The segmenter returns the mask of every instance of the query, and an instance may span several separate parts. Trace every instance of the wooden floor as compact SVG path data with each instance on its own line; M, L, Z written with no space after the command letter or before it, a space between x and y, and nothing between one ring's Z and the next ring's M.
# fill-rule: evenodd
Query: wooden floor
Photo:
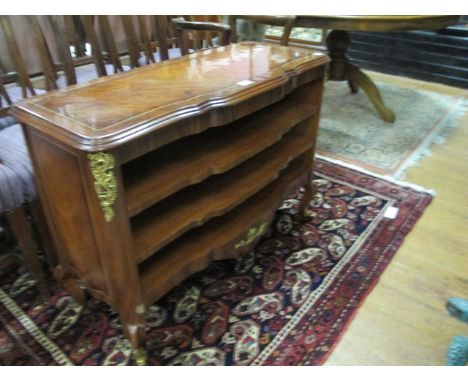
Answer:
M450 133L445 144L431 146L432 156L423 158L417 167L408 168L404 180L435 190L437 195L395 256L373 291L368 297L325 365L444 365L447 346L454 335L468 335L468 326L449 316L445 308L445 303L449 297L468 297L468 113L462 119L459 127ZM370 72L371 77L406 86L417 87L452 95L467 95L467 91L451 87L384 75Z

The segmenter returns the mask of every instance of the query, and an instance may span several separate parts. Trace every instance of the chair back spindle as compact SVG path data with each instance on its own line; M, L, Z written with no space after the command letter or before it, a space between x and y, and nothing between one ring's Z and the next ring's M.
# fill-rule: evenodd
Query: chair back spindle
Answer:
M15 37L9 16L2 15L4 16L0 16L0 22L3 34L7 42L8 46L18 77L18 81L20 85L22 90L22 94L23 98L27 98L29 90L30 95L36 95L36 93L28 74Z
M231 28L230 26L226 24L210 22L194 21L188 21L182 17L172 19L172 22L176 31L182 53L183 56L189 53L190 41L187 32L194 31L203 31L220 32L221 36L220 41L220 45L228 45L230 40Z
M264 25L283 26L283 33L280 40L280 44L286 46L288 45L291 32L294 26L295 16L272 16L250 15L233 15L229 17L229 23L232 29L231 42L237 42L239 35L237 25L237 20L251 22Z

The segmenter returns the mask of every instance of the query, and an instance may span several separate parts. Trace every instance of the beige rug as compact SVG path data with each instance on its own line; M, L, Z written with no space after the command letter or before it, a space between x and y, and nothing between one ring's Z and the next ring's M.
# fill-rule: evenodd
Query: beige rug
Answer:
M430 154L429 147L432 142L443 143L445 137L453 127L458 126L460 118L466 110L468 92L454 87L453 96L423 89L424 83L413 80L408 80L408 87L403 87L405 83L399 76L400 81L392 81L392 76L381 76L380 81L375 81L386 105L396 113L396 120L393 125L382 121L362 90L355 94L351 94L346 83L330 81L326 83L319 130L317 151L319 155L353 164L379 174L399 179L410 165L416 165L421 156Z

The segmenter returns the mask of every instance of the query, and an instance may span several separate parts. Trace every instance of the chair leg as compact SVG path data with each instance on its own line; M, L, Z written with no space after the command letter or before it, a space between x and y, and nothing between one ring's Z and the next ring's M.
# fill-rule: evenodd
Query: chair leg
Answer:
M0 225L2 225L4 230L3 233L3 234L5 238L5 242L8 243L14 241L13 234L12 236L11 230L6 223L6 219L4 219L3 214L0 218Z
M2 254L0 257L0 269L2 269L7 267L13 264L17 263L17 260L13 254L9 253L5 254Z
M5 212L5 216L10 227L17 241L26 263L30 271L37 282L38 287L42 296L46 299L49 294L46 285L45 279L37 253L32 234L32 231L23 208L21 207Z

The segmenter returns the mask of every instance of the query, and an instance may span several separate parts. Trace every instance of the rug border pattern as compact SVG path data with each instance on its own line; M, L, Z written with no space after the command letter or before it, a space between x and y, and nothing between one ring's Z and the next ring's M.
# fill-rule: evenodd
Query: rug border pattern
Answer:
M396 181L385 176L378 175L352 165L342 164L331 158L317 156L317 161L322 163L322 169L316 168L315 173L323 179L355 189L384 201L379 212L330 272L325 277L319 287L310 293L306 300L286 325L280 329L271 342L256 356L251 365L280 365L285 363L277 359L273 353L280 347L287 348L290 344L294 345L295 334L291 333L299 326L304 326L321 312L328 300L338 289L361 257L365 257L376 242L376 236L383 232L377 227L381 224L383 228L392 221L383 215L389 206L397 205L405 200L398 192L393 197L391 192L396 190L413 195L417 202L411 207L411 211L398 226L395 232L384 241L385 245L379 249L381 255L371 265L361 283L338 312L328 331L320 339L319 345L327 342L330 346L323 346L324 351L320 354L311 354L315 349L311 349L294 365L322 365L336 346L361 306L377 283L384 270L395 254L407 234L412 228L432 199L431 190L424 190L418 186ZM47 351L58 365L74 365L64 351L39 328L31 317L4 291L0 287L0 301L16 320L18 327L22 326L34 340L36 344ZM351 172L357 181L347 181L345 170ZM359 176L373 178L369 185L364 180L359 181ZM15 333L6 327L7 332L14 337ZM25 344L29 353L34 351ZM316 309L311 315L312 308ZM288 337L293 339L288 341Z
M317 289L310 294L306 301L296 313L294 317L288 322L275 337L273 341L258 355L252 365L262 365L276 348L286 337L293 329L304 317L325 291L335 280L339 273L348 263L365 242L373 231L375 226L379 224L383 218L386 209L394 204L394 201L387 197L355 185L351 186L356 189L378 197L387 201L377 216L353 245L349 249L340 261L336 264ZM343 185L352 185L347 182L335 179L318 171L317 172L321 177Z
M43 348L49 352L54 360L60 365L74 365L66 355L54 342L49 339L35 323L16 303L11 297L0 288L0 300L7 309L25 329Z

